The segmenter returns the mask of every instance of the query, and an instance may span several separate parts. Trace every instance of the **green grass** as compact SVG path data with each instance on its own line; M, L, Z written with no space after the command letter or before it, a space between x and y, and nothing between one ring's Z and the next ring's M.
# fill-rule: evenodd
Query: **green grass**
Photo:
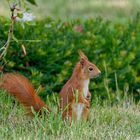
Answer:
M135 140L140 138L140 105L133 102L133 100L126 100L119 103L119 105L113 105L111 106L106 104L105 102L102 106L97 103L93 104L92 103L90 117L87 123L78 122L75 124L74 122L71 127L66 123L61 120L61 116L59 113L55 116L51 114L42 118L36 116L34 119L30 119L24 115L24 112L21 106L19 106L16 102L13 106L13 99L5 95L5 93L0 92L0 108L1 106L0 115L0 139L5 140L11 139L15 140L19 139L26 140L28 139L33 140L70 140L107 140ZM53 105L52 109L56 110L56 105Z

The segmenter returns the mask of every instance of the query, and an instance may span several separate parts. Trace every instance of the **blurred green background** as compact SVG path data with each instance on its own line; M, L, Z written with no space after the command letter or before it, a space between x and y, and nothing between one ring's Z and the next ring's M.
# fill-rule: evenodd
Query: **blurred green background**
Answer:
M50 16L54 18L60 18L64 20L68 20L74 18L82 18L80 19L94 18L98 16L101 16L108 19L117 20L126 20L124 19L132 16L139 10L140 6L140 0L36 0L37 6L30 5L29 7L30 7L36 17L40 19L45 17ZM6 0L0 0L0 15L8 16L9 15L9 11L8 6Z
M91 61L97 65L102 70L102 76L99 78L91 81L90 88L94 98L109 99L110 102L118 102L126 95L133 95L137 101L140 99L140 45L140 16L139 12L140 2L139 0L76 0L36 0L37 6L29 4L28 6L33 10L31 10L38 20L34 20L26 23L16 22L14 29L14 38L12 39L10 47L4 61L0 63L4 67L3 71L6 72L12 71L13 72L19 72L27 76L37 88L41 86L42 92L42 96L46 96L48 94L59 93L62 87L69 78L76 63L79 59L77 51L80 49L84 51ZM1 0L0 3L0 13L3 17L0 18L0 46L3 46L6 41L10 24L9 17L10 17L9 8L6 2ZM25 57L23 53L23 45L27 52Z

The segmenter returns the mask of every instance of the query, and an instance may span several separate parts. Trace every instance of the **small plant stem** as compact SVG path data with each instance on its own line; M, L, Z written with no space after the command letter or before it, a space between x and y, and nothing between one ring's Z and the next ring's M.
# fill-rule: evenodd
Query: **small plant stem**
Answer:
M13 4L12 8L9 3L10 2L8 2L11 12L11 22L8 33L8 37L6 42L2 48L0 50L2 50L2 53L0 55L0 60L5 56L10 45L11 40L13 36L13 31L14 27L15 19L14 13L16 9L16 4Z

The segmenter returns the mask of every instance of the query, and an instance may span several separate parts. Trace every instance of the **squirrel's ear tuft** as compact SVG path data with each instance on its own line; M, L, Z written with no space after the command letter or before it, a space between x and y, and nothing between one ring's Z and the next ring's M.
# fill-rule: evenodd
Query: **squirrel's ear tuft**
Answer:
M80 59L80 63L82 67L83 68L86 63L86 60L82 58Z
M83 59L88 60L87 56L80 50L78 52L81 59Z

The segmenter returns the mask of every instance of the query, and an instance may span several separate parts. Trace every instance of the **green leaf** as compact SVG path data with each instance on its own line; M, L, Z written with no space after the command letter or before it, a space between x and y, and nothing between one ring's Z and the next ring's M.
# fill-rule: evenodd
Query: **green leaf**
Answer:
M34 5L37 5L35 1L36 0L25 0Z
M17 17L22 18L23 18L23 13L17 13Z

